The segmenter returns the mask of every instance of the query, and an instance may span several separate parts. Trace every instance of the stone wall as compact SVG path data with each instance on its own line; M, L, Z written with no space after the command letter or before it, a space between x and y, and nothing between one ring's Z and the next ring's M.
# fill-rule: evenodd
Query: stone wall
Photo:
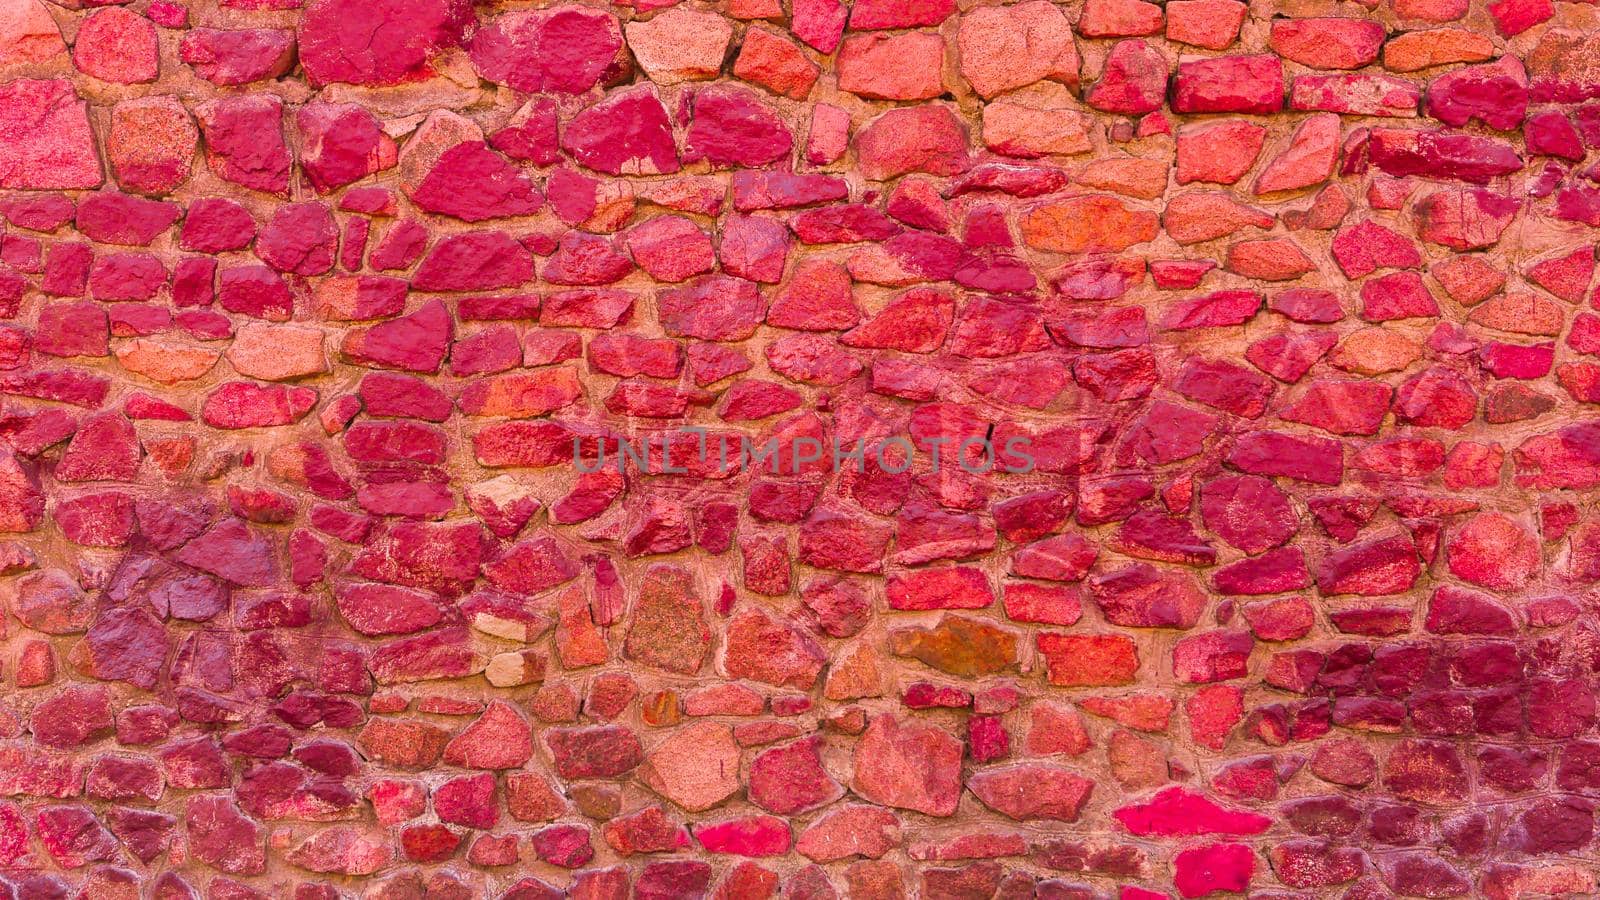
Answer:
M1550 0L1069 1L779 0L475 3L464 0L0 0L0 600L0 876L16 898L801 898L1514 897L1594 893L1600 550L1600 315L1594 275L1600 192L1600 8Z

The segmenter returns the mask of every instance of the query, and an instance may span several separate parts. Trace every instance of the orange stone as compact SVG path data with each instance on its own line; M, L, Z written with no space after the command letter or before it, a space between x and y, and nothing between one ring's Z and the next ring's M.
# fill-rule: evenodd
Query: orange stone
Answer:
M1158 218L1155 213L1132 209L1115 197L1108 195L1091 195L1044 203L1033 207L1024 213L1020 221L1023 238L1028 245L1040 249L1063 253L1113 252L1154 239L1158 231Z
M208 373L222 355L219 349L154 338L136 338L116 348L114 354L125 369L155 381L168 384L197 379Z
M1403 33L1386 42L1383 54L1384 68L1397 72L1413 72L1432 67L1460 63L1481 62L1493 58L1495 46L1487 36L1463 29L1448 28Z
M1133 683L1139 668L1139 654L1133 640L1120 635L1096 635L1043 633L1036 636L1036 647L1046 661L1048 682L1052 685L1070 687L1097 686L1112 686Z

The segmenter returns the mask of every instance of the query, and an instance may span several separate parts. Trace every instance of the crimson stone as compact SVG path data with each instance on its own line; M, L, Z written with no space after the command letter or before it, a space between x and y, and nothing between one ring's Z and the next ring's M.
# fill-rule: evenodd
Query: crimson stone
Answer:
M558 774L565 778L617 777L633 770L643 759L642 749L637 737L629 729L619 726L602 726L590 728L557 729L546 732L545 740L552 756Z
M134 246L148 246L176 222L181 212L176 204L127 195L112 191L101 191L83 198L78 205L75 218L75 226L86 235L97 241Z
M472 59L482 77L524 92L554 91L575 94L583 93L598 84L614 84L628 74L629 62L623 47L623 35L615 15L580 7L565 7L546 10L519 10L501 14L476 30L469 45Z
M220 85L241 85L282 76L291 68L296 40L291 32L271 29L226 30L206 28L197 28L186 32L180 46L180 58L194 68L201 77Z
M476 291L519 286L533 277L533 263L525 248L502 231L481 231L453 235L440 241L428 254L412 279L413 288L426 291Z
M691 123L685 142L685 161L707 160L714 166L758 166L772 162L789 153L793 143L792 135L784 122L751 91L733 86L717 86L696 93L692 104Z
M286 193L288 187L291 159L282 131L282 101L271 95L233 97L209 101L198 108L197 113L205 140L207 162L220 178L248 188L274 194Z
M309 0L301 19L299 29L300 57L310 81L319 85L334 82L375 85L395 84L424 75L434 54L457 43L472 17L470 5L459 0L382 0L372 3L343 0Z
M1272 824L1267 816L1227 808L1198 793L1182 787L1169 787L1159 792L1147 802L1120 807L1112 816L1133 834L1139 836L1188 836L1210 834L1250 835L1262 833Z
M678 152L666 112L653 87L642 85L617 92L581 112L568 123L561 136L561 147L580 163L596 171L612 174L669 174L679 169Z
M1185 113L1208 112L1271 113L1282 109L1284 97L1284 85L1281 61L1270 55L1219 57L1180 63L1174 82L1173 109Z

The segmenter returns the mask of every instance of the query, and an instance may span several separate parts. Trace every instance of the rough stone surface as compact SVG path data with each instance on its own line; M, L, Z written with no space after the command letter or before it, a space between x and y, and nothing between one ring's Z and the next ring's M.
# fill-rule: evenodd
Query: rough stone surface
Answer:
M0 0L0 896L26 898L818 898L1593 897L1600 558L1600 281L1600 19L1589 4L1522 0L1246 4L1237 0L550 2L495 0Z

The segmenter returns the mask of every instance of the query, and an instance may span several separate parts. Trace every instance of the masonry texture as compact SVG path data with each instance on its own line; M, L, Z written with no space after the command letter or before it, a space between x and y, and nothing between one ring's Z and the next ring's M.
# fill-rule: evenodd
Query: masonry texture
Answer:
M1594 280L1600 193L1600 6L1544 0L1189 0L514 2L454 0L0 0L0 600L0 896L36 900L615 898L1340 898L1596 896L1600 549L1600 292ZM982 441L1025 448L1030 466L985 468ZM779 452L738 464L739 440ZM735 447L727 468L696 439Z

